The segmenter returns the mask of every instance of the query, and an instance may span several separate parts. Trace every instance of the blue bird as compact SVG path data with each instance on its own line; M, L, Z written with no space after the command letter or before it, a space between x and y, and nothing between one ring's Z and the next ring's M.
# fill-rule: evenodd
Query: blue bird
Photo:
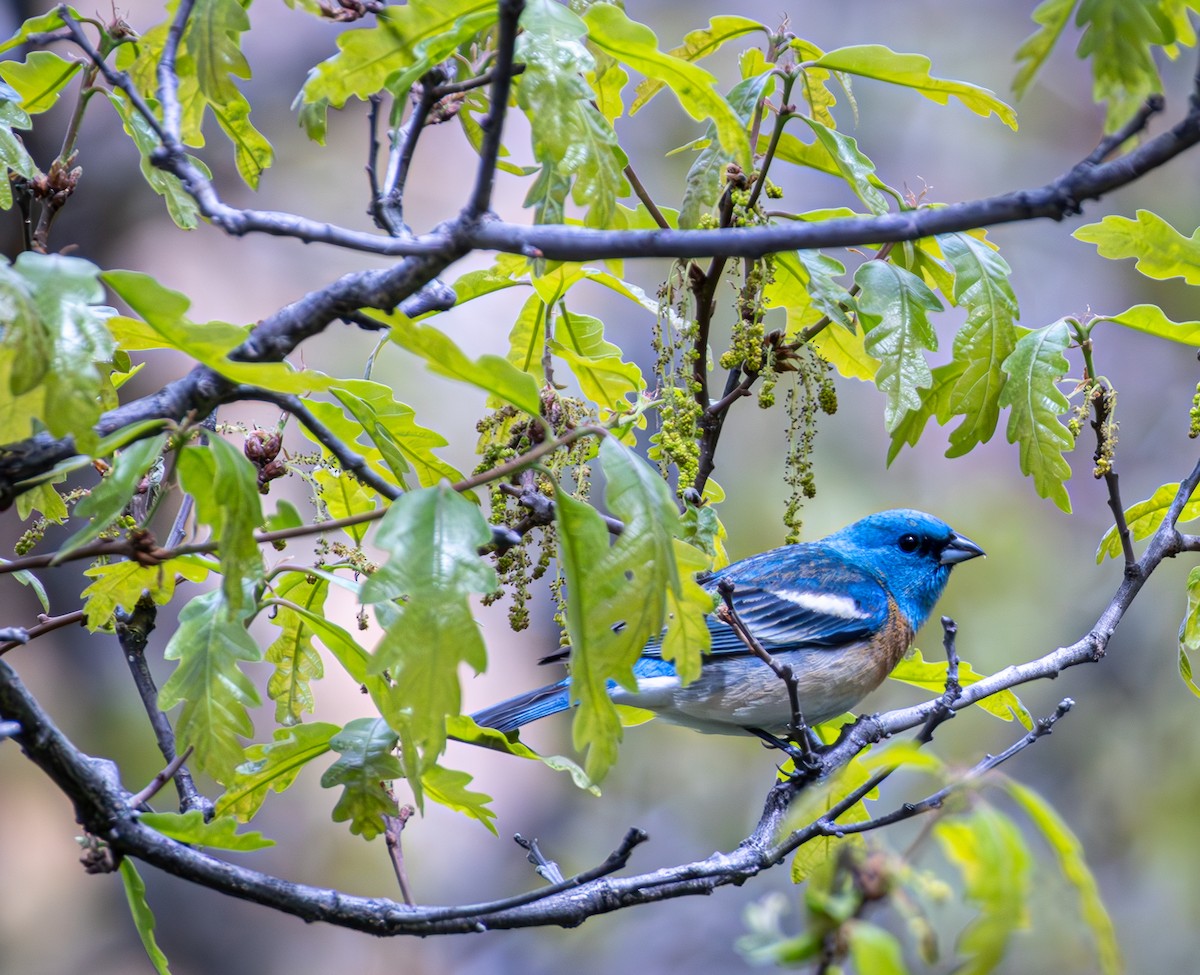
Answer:
M807 724L817 724L844 713L880 684L900 660L941 596L953 565L984 554L982 548L935 517L917 510L901 509L875 513L821 540L784 546L744 559L699 579L714 596L724 579L733 584L732 602L737 615L756 640L781 663L790 665L797 681L800 710ZM697 680L682 686L672 663L662 659L660 639L650 640L634 667L638 688L634 693L610 681L609 692L614 703L650 710L665 720L711 733L751 733L770 740L785 733L792 716L786 685L745 644L722 616L723 600L717 596L717 610L706 618L713 642ZM570 676L473 714L477 724L506 732L570 707Z

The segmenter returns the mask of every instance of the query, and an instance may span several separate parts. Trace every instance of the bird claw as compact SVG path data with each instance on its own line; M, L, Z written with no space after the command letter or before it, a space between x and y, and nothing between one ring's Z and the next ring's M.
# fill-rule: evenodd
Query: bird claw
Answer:
M749 731L761 739L765 747L776 749L785 752L793 766L793 770L788 772L778 765L779 772L792 778L799 778L807 781L817 777L825 770L821 757L828 748L809 728L802 729L807 739L802 743L783 739L762 729L750 728Z

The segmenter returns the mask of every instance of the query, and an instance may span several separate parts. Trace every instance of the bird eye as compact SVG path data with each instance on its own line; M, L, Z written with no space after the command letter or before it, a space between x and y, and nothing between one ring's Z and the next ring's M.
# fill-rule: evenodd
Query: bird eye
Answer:
M910 533L906 533L899 538L898 543L900 550L906 553L911 553L917 550L920 546L920 541L917 535Z

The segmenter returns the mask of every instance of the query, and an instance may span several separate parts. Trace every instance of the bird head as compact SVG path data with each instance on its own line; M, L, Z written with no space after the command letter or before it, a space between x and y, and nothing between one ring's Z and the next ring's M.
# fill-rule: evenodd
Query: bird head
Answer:
M828 537L826 541L852 558L855 562L876 572L896 600L901 610L917 629L925 622L947 583L951 569L955 564L984 554L982 548L934 516L913 509L894 509L873 514Z

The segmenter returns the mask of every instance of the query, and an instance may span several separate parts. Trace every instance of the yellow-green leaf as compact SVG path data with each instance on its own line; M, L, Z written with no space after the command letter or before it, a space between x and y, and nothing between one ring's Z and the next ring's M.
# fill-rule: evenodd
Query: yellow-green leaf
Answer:
M913 648L889 675L892 679L939 694L944 691L948 665L946 661L925 661L919 649ZM1027 728L1033 728L1032 716L1011 689L1006 689L977 702L977 706L986 712L1005 721L1018 720ZM988 675L978 673L967 661L960 661L958 679L962 687L970 686Z
M1200 689L1193 677L1190 654L1200 650L1200 568L1192 568L1189 573L1187 587L1187 610L1179 634L1179 650L1178 665L1181 678L1194 695L1200 698Z
M281 793L290 786L307 764L330 751L330 740L340 729L338 725L322 722L313 722L275 730L273 742L251 745L245 752L245 759L228 779L225 792L216 800L216 816L232 815L244 823L252 818L265 800L268 791Z
M736 113L715 89L716 78L688 61L660 51L657 38L649 27L628 18L620 8L611 4L594 4L588 8L584 18L587 23L590 41L611 57L649 78L666 84L687 113L696 121L713 121L722 146L734 156L743 168L750 170L751 156L747 133Z
M986 118L994 114L1013 130L1017 128L1016 114L1013 108L1001 100L990 90L964 82L933 77L929 72L931 60L923 55L897 53L882 45L856 45L828 51L813 63L817 66L910 88L939 104L946 104L952 96L971 111Z
M1081 916L1091 931L1100 969L1106 975L1119 975L1123 967L1114 927L1101 899L1098 883L1087 865L1082 844L1056 810L1039 794L1027 787L1009 779L1004 779L1005 790L1023 809L1037 827L1053 852L1063 875L1077 893Z
M1011 407L1007 431L1008 442L1019 444L1020 467L1023 473L1032 477L1038 494L1050 499L1064 511L1070 512L1072 506L1064 484L1072 473L1063 453L1073 448L1074 440L1058 418L1069 409L1069 403L1056 384L1066 375L1069 365L1063 353L1070 343L1068 324L1064 319L1022 336L1002 366L1009 377L1001 392L1000 407Z
M120 859L119 870L132 917L144 948L151 963L160 975L170 975L169 965L166 957L158 946L154 934L156 922L145 896L146 888L131 858L124 857Z
M1200 347L1200 321L1184 322L1176 322L1168 318L1158 305L1138 304L1115 316L1103 316L1097 320L1112 322L1143 333L1194 347Z
M770 33L765 25L749 18L731 15L719 15L711 18L707 27L691 31L685 36L682 44L668 52L670 56L693 62L713 54L727 42L757 31ZM629 115L633 116L653 98L664 87L665 81L647 77L637 87L635 97L629 108Z
M1179 481L1160 485L1150 497L1131 506L1125 512L1125 519L1133 540L1141 540L1150 536L1161 524L1180 487ZM1102 536L1096 555L1097 565L1106 557L1116 558L1122 554L1122 545L1115 525ZM1178 519L1181 524L1200 518L1200 498L1192 497L1185 504Z
M423 359L431 371L474 386L535 416L540 413L540 398L537 382L529 374L522 372L505 359L492 354L486 354L473 361L446 335L432 326L417 324L392 315L391 339L398 345Z
M275 842L256 830L243 833L237 831L238 822L234 816L217 816L209 821L205 820L203 812L195 808L185 813L142 813L139 817L140 822L175 840L194 846L248 852L275 846Z
M1002 960L1013 934L1028 926L1028 900L1030 895L1032 854L1019 830L1009 817L989 806L977 802L970 812L942 819L934 824L933 831L945 855L958 869L963 878L966 900L978 907L979 912L958 938L957 949L964 959L956 971L962 975L985 975L995 970Z
M1089 224L1075 230L1073 236L1082 241L1095 244L1100 256L1110 259L1136 258L1135 268L1150 279L1163 280L1180 276L1189 285L1200 285L1200 228L1190 237L1184 236L1159 215L1140 208L1133 219L1117 215L1108 215L1097 223Z

